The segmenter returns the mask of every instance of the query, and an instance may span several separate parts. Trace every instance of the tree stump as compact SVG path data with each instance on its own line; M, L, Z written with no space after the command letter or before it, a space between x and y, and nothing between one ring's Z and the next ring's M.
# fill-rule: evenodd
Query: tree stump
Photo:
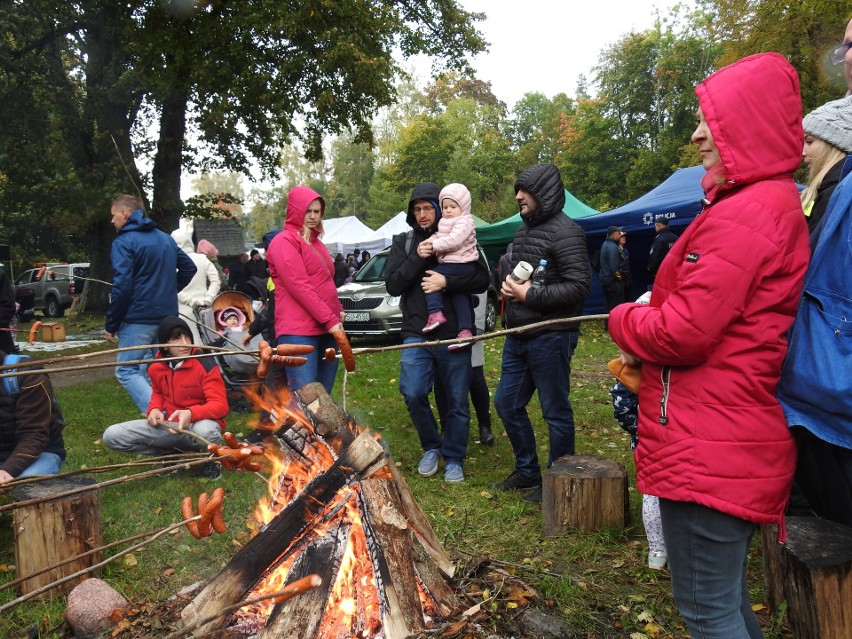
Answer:
M777 527L763 525L762 533L765 588L767 602L773 613L784 600L788 604L787 619L797 639L852 639L852 528L826 520L806 517L786 517L787 540L784 544L777 542Z
M58 495L55 499L16 508L13 513L17 578L21 578L103 545L99 500L99 493L96 489L68 496L60 495L68 490L96 484L96 479L75 476L49 479L19 486L13 489L11 494L14 501L22 501ZM27 594L47 584L100 562L102 553L95 553L23 581L19 586L21 594ZM51 594L64 594L91 575L83 575L56 588Z
M570 530L593 532L609 526L624 527L629 521L629 506L626 470L623 465L605 457L590 455L570 455L558 459L551 468L543 473L542 492L542 527L544 536L554 536L564 534Z

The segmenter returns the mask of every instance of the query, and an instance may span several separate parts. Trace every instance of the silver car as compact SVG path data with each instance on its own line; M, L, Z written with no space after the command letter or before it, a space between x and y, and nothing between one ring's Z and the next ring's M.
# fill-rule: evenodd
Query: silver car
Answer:
M399 296L388 295L385 284L385 269L390 249L385 249L374 256L355 274L353 281L338 288L338 296L346 313L344 329L349 336L391 336L400 334L403 322ZM492 284L487 291L486 332L495 328L497 313L497 292Z

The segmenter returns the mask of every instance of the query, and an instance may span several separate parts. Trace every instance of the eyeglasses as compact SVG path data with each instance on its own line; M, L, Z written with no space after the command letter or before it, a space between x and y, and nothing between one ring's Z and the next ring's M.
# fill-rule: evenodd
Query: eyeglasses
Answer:
M434 212L435 208L429 204L424 206L415 206L412 210L414 214L427 213Z
M829 60L832 65L839 65L844 63L846 54L852 47L852 42L846 42L841 45L832 51L829 55Z

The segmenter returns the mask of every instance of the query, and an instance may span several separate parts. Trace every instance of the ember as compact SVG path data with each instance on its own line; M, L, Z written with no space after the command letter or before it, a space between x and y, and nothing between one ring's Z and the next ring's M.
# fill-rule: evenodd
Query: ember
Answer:
M303 412L288 411L284 400L264 407L275 414L281 450L266 454L274 465L268 497L259 505L256 516L260 529L182 613L185 623L193 624L220 609L240 601L277 590L313 573L323 579L319 587L280 604L270 602L244 607L224 622L228 629L261 639L285 637L316 639L371 638L400 639L428 627L434 620L448 616L460 603L449 581L454 567L396 468L374 436L360 430L328 396L320 384L311 384L297 391ZM215 624L204 624L195 631L196 635L216 630Z

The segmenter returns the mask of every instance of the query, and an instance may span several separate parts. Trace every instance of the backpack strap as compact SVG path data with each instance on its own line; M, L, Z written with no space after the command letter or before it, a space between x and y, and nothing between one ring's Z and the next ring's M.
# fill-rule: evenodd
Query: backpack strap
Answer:
M19 376L10 376L2 379L3 390L10 396L17 396L20 392ZM12 353L7 354L3 362L5 366L14 366L20 362L31 360L29 356ZM3 371L10 374L18 371L14 367Z
M410 250L413 243L414 237L414 230L412 229L406 233L405 252L406 256L410 254Z

